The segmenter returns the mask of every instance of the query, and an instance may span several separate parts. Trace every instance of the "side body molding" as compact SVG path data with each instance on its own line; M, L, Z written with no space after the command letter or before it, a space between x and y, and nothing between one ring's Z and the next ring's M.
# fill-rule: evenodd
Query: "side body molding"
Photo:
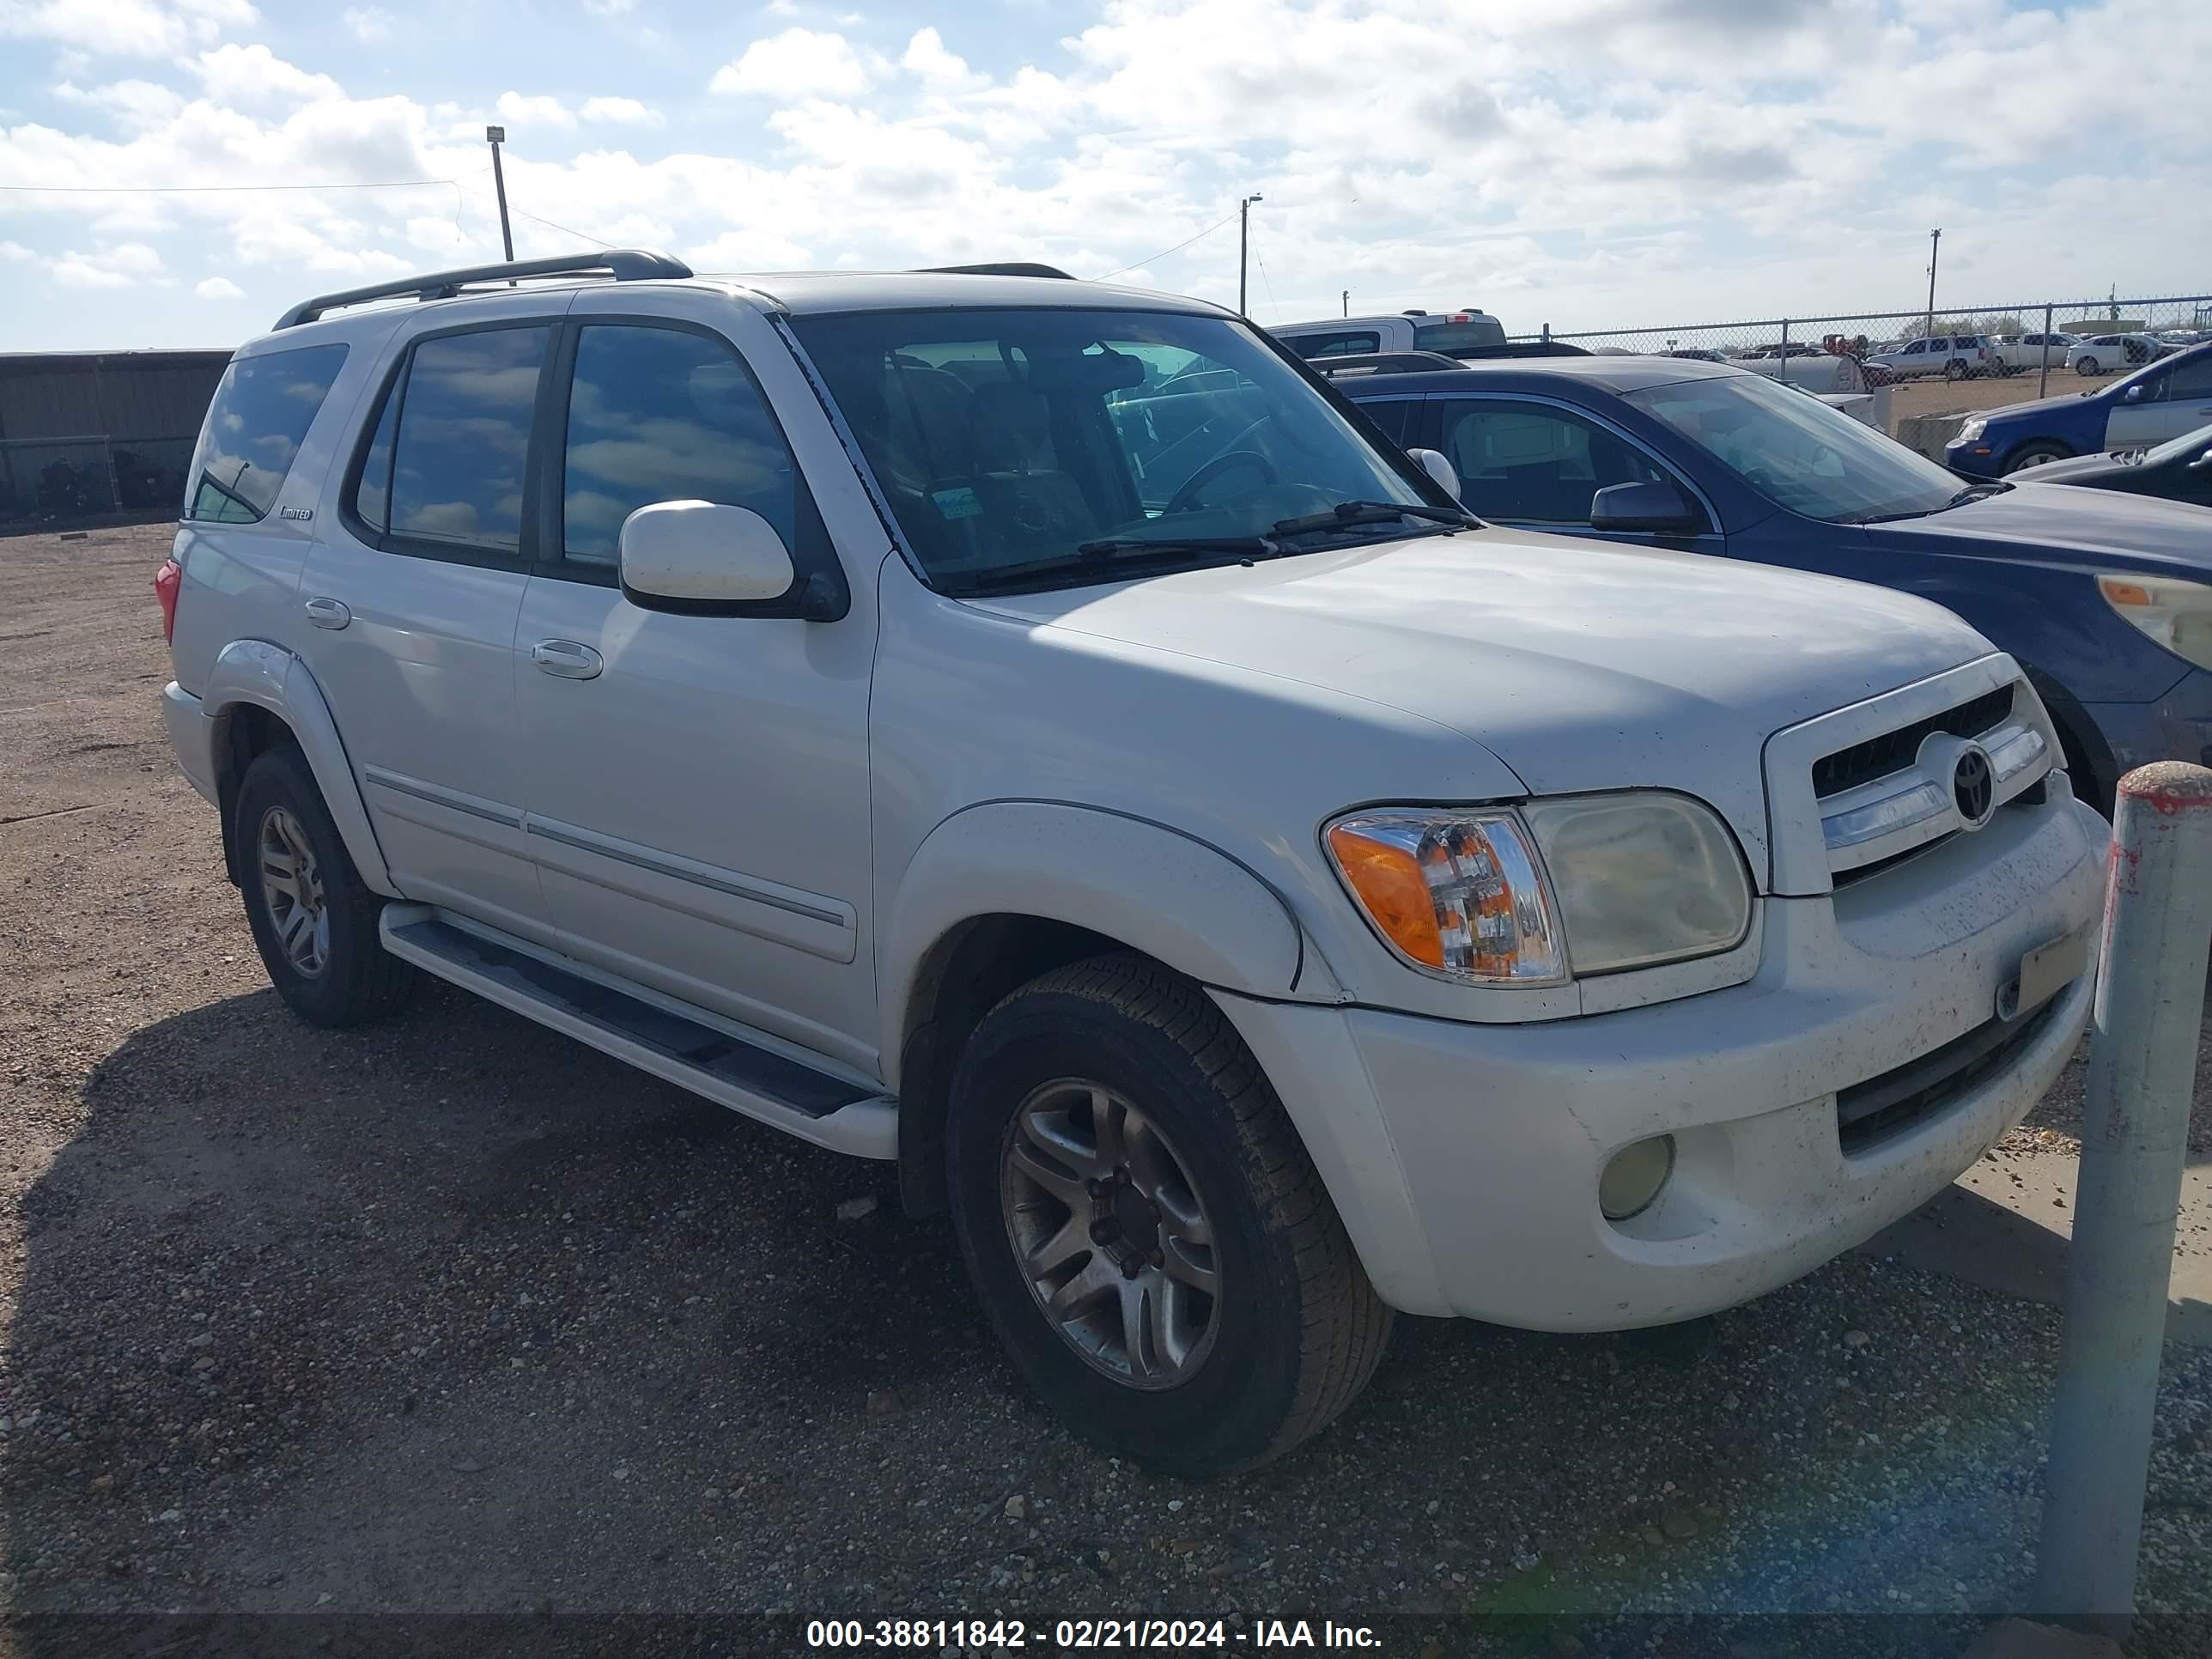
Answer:
M1062 921L1115 938L1208 985L1262 997L1335 1001L1337 983L1280 897L1247 867L1206 843L1150 821L1109 811L1050 801L998 800L967 808L942 821L923 842L896 883L880 943L885 1056L895 1055L907 1027L918 968L937 942L956 926L979 916L1012 913Z
M307 666L289 651L263 640L234 641L222 650L201 690L202 704L216 719L216 753L226 754L232 714L240 705L258 706L283 721L295 737L320 789L326 806L363 880L373 890L389 897L403 897L392 880L373 830L353 769L325 697Z

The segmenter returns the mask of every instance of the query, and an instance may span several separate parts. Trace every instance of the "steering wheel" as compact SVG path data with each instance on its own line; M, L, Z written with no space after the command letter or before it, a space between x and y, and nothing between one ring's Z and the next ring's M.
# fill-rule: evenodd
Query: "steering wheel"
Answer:
M1222 453L1200 466L1180 487L1164 509L1164 516L1192 510L1199 505L1195 498L1200 489L1223 473L1241 465L1252 467L1261 474L1263 483L1272 484L1280 482L1279 473L1272 461L1261 453L1248 449L1233 449Z

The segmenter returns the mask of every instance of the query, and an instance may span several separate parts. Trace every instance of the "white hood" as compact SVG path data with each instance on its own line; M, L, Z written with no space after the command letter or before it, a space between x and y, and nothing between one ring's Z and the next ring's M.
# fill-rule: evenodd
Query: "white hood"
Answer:
M1487 748L1536 795L1644 786L1680 790L1708 800L1731 822L1764 884L1768 840L1761 756L1765 739L1779 729L1991 653L1993 647L1948 611L1891 590L1722 559L1487 528L1479 531L1144 579L1124 585L973 599L979 607L1032 623L1203 657L1355 695L1440 722Z

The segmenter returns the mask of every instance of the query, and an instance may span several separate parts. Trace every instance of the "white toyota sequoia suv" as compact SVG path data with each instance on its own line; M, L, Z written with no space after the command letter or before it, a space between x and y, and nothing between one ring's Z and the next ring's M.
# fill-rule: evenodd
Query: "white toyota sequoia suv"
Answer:
M1227 1471L1280 1454L1344 1410L1376 1365L1395 1311L1595 1331L1692 1318L1787 1283L1923 1203L1988 1149L2048 1086L2085 1026L2105 858L2102 821L2073 798L2043 706L2014 662L1945 611L1893 592L1700 557L1487 527L1304 367L1239 317L1195 300L1073 283L1041 267L703 279L662 254L623 252L443 274L308 301L236 354L207 417L161 593L177 674L162 702L182 769L220 811L228 863L276 990L307 1021L340 1027L391 1013L424 971L819 1146L896 1163L909 1211L948 1210L978 1296L1023 1375L1080 1432L1165 1468Z

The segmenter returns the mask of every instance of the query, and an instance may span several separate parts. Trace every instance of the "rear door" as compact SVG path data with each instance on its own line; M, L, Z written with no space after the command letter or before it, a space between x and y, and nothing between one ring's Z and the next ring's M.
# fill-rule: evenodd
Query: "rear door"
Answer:
M523 836L522 772L514 691L514 629L539 530L529 505L533 417L562 299L473 300L465 322L413 336L379 388L301 580L302 653L327 696L393 878L404 892L544 943L550 934Z

